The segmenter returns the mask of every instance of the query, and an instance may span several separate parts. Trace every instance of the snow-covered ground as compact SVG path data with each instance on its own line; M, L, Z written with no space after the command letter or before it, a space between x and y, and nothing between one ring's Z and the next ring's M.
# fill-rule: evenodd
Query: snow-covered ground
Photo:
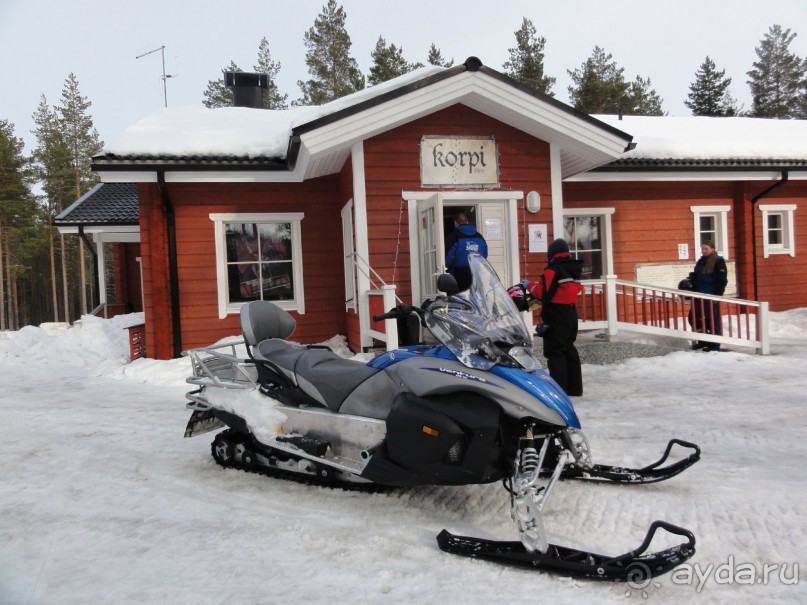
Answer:
M317 487L219 468L209 455L212 434L185 440L184 378L189 372L187 359L167 361L139 360L129 365L125 325L138 322L137 315L104 320L85 317L78 328L46 325L0 335L0 604L168 603L539 603L685 603L807 603L807 522L804 515L807 492L807 309L772 314L772 354L681 352L609 366L584 365L585 395L574 402L598 461L642 466L660 455L668 439L675 436L701 445L702 460L683 474L664 483L636 487L561 483L550 502L546 519L551 541L615 555L637 547L651 521L659 518L691 529L697 537L697 552L689 564L644 586L577 581L454 556L439 551L435 539L440 530L498 539L514 539L507 495L499 484L456 488L428 487L371 493ZM657 538L653 550L676 542Z

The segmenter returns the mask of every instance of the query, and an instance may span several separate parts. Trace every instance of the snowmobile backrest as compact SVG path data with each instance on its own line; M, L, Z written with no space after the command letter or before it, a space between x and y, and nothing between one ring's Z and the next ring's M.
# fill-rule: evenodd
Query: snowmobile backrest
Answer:
M268 301L253 301L241 307L240 314L241 328L247 345L253 347L265 340L275 338L286 338L292 334L296 327L296 321L290 314L273 303Z

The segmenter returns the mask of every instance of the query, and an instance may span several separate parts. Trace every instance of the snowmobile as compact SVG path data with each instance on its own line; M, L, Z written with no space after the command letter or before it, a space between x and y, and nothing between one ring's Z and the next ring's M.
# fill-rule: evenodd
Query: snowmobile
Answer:
M253 301L242 307L240 317L246 355L236 354L237 343L188 351L194 374L186 380L197 387L186 395L192 413L184 435L188 437L226 427L211 443L212 456L219 465L253 471L290 474L317 482L361 486L465 485L501 481L509 494L518 541L497 541L454 535L444 530L437 537L439 548L451 553L584 578L627 581L666 573L695 554L695 538L690 531L659 520L651 525L640 548L615 557L549 544L541 514L560 479L625 483L647 483L666 480L695 463L701 454L697 445L673 439L660 460L640 469L595 464L571 400L540 366L533 353L533 341L519 311L485 258L471 255L472 286L458 293L455 279L446 273L437 279L441 294L421 307L403 304L372 319L398 321L402 338L411 342L363 363L344 358L321 345L301 345L288 340L297 325L291 315L270 301ZM686 539L675 547L648 553L648 546L659 528ZM675 445L691 452L676 462L667 462ZM422 344L419 331L427 329L440 344Z

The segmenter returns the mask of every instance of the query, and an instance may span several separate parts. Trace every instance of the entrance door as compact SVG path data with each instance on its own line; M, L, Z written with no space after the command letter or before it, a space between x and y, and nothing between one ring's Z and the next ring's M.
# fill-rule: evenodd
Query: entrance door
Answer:
M505 287L509 287L513 281L510 258L509 231L507 208L507 204L502 202L484 202L476 204L477 229L484 237L488 246L488 255L487 259L498 275L500 280Z
M424 200L420 200L417 205L419 266L420 282L420 302L428 298L433 298L438 294L437 285L437 279L440 274L445 272L445 260L444 237L442 225L442 194L437 193Z

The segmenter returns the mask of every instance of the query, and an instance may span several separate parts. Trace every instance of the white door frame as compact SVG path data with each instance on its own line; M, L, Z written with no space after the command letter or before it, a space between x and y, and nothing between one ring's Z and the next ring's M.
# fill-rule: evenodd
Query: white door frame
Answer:
M523 191L470 191L440 191L442 201L452 204L472 204L478 202L499 202L507 204L508 230L508 260L510 273L516 279L520 279L520 269L518 253L518 235L517 208L518 200L522 200L524 196ZM419 230L418 219L418 203L433 197L436 192L430 191L404 191L401 196L408 204L409 231L410 243L410 261L412 296L413 303L417 304L422 300L420 284L420 257L418 237ZM442 217L440 217L441 224L439 228L442 232Z

